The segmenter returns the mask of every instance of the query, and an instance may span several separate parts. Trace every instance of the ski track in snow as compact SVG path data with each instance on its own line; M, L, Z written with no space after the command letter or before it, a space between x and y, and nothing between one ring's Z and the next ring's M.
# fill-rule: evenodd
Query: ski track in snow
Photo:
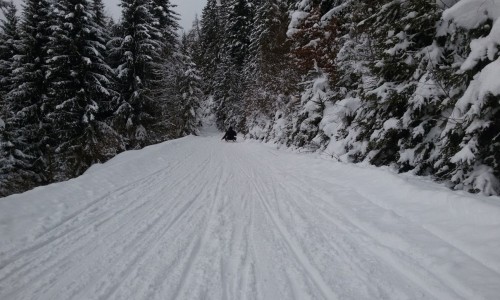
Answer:
M253 142L225 143L212 136L184 138L122 155L76 179L0 200L0 209L7 207L13 218L0 213L0 239L0 299L304 299L498 299L500 292L499 261L489 263L491 256L429 224L420 223L400 209L394 208L379 195L362 188L364 182L347 184L349 177L328 166L335 164L309 156L277 151L268 146ZM31 198L46 202L48 209L39 211L38 221L16 224L24 206L30 204ZM500 216L494 214L492 224L499 224ZM121 179L113 181L110 177L120 172ZM16 226L27 226L14 234ZM18 210L12 201L23 203Z

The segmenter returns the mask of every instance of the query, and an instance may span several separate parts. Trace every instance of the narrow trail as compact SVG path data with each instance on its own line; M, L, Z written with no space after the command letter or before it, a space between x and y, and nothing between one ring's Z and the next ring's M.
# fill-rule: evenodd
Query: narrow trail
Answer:
M185 138L122 155L76 179L0 200L0 208L6 211L0 220L0 299L287 299L497 299L500 294L499 262L485 263L496 258L445 232L446 226L422 222L391 202L396 195L370 194L369 188L353 181L354 175L340 172L345 166L333 167L314 157L283 152L254 142L225 143L213 136ZM490 224L497 224L500 216L492 214Z

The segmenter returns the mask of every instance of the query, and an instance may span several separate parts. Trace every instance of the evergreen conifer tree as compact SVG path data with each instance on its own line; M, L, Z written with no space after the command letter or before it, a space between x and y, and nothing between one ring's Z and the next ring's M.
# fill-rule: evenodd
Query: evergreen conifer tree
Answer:
M224 7L220 6L217 6L217 0L208 0L206 5L203 10L201 22L200 46L202 53L199 57L203 57L203 62L201 66L202 75L206 82L207 93L212 94L217 90L215 77L218 69L220 66L222 53L221 53L223 45L223 31L220 29L224 28L225 24L222 11Z
M113 126L118 132L126 138L129 149L140 148L156 140L164 129L155 127L157 121L161 114L161 106L155 98L153 93L155 88L162 82L163 66L161 62L164 46L162 34L158 27L159 20L153 15L152 2L148 0L122 0L122 21L120 25L121 36L113 38L110 43L110 54L118 63L116 70L121 92L121 96L114 115Z
M375 13L363 22L373 38L374 59L371 64L374 86L370 86L362 93L363 109L356 120L361 129L361 137L369 143L366 155L374 165L399 164L401 171L423 166L433 148L435 138L427 135L434 127L439 126L436 116L440 115L440 103L443 96L433 78L433 74L426 71L436 60L430 56L429 50L434 41L435 27L439 18L436 2L429 0L420 0L416 1L379 1L373 10Z
M184 34L179 55L180 55L180 64L177 70L175 81L176 96L169 113L169 121L175 124L174 127L176 132L176 136L180 137L189 134L197 134L200 123L200 107L203 100L202 83L201 78L196 66L192 61L189 52L189 46L187 42L187 36Z
M17 9L12 1L4 6L1 10L4 16L4 19L0 20L0 101L2 101L12 88L11 80L13 68L13 63L14 57L20 53L19 17L17 15Z
M216 81L218 84L214 97L217 107L217 119L219 127L224 128L230 126L234 127L240 131L244 131L245 116L245 103L243 100L243 93L245 85L243 74L244 64L248 57L250 42L250 36L252 29L252 23L254 12L254 5L247 0L232 0L224 3L222 13L224 13L225 27L224 35L222 40L221 61L215 74L221 79Z
M226 27L227 13L227 1L208 0L203 12L201 22L201 33L200 42L202 51L203 63L201 67L201 71L206 84L206 88L205 93L211 95L214 99L213 107L216 118L217 127L224 128L227 115L226 102L225 100L228 96L228 92L231 82L230 83L231 76L226 76L230 70L230 61L225 44L224 28Z
M106 64L103 53L106 51L102 29L95 21L96 19L90 0L64 0L57 3L55 7L59 13L57 17L59 23L50 41L49 73L49 101L52 112L47 116L51 126L50 135L52 137L57 166L57 180L65 179L82 174L92 163L103 162L124 149L118 134L102 121L101 103L105 103L115 94L110 88L109 76L112 72L111 68Z
M191 58L193 62L199 69L204 63L203 51L201 43L201 24L198 16L195 16L195 20L193 21L192 28L188 33L183 43Z
M245 99L256 104L248 106L251 109L257 109L266 107L270 110L270 101L266 95L269 93L275 95L282 93L288 93L292 91L295 84L291 62L288 56L290 49L290 44L287 39L286 32L288 28L288 8L283 0L265 0L257 8L250 37L251 44L249 45L248 54L245 62L244 71L245 81L248 85L245 89Z
M21 149L27 147L22 138L21 131L15 124L16 119L13 110L16 106L15 103L7 102L7 94L14 88L12 82L14 57L20 54L20 46L19 19L15 5L11 2L4 2L1 9L5 19L0 20L0 197L8 195L12 193L19 192L31 187L36 183L36 175L31 168L32 161L30 157L24 154Z
M446 66L439 66L447 71L443 80L449 98L445 106L450 109L445 114L446 125L441 135L437 157L435 164L439 178L451 181L453 188L466 190L472 192L482 192L489 195L500 193L500 110L498 86L492 81L498 72L500 57L498 47L492 48L488 45L500 43L500 39L495 34L500 28L500 23L489 10L496 9L496 4L479 1L471 4L477 4L477 11L459 10L450 9L442 21L439 38L444 45L446 59Z
M173 55L176 50L178 42L178 37L177 30L179 29L178 20L179 20L178 15L173 9L176 6L172 4L170 0L153 0L152 3L153 14L157 21L157 28L161 33L163 41L164 47L164 52L167 57Z
M52 8L49 0L25 0L20 27L21 33L19 45L19 55L15 56L12 65L12 74L11 78L12 88L5 97L10 116L5 121L5 130L9 135L13 156L19 160L17 171L23 174L26 188L36 184L50 182L51 176L50 162L52 159L47 147L47 123L45 117L47 113L47 82L46 78L47 72L47 45L52 32L51 23Z

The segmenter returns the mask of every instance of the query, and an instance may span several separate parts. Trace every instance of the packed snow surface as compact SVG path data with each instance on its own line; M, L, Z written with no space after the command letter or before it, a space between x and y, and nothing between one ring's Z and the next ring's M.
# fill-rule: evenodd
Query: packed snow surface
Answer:
M293 153L255 142L225 143L217 134L199 137L192 136L121 154L107 163L92 168L80 178L0 199L0 299L316 299L498 299L500 291L500 200L451 191L430 181L367 166L342 164L314 155Z

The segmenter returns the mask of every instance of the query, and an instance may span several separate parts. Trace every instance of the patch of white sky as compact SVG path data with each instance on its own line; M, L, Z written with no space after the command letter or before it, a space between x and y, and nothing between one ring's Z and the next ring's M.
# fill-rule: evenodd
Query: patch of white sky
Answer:
M171 3L176 6L173 10L178 13L180 18L179 23L180 27L185 31L191 29L194 20L196 15L200 17L207 0L171 0ZM120 0L104 0L106 7L107 13L111 16L116 20L119 20L121 13L121 9L119 6ZM21 4L24 0L13 0L19 8L21 8Z

